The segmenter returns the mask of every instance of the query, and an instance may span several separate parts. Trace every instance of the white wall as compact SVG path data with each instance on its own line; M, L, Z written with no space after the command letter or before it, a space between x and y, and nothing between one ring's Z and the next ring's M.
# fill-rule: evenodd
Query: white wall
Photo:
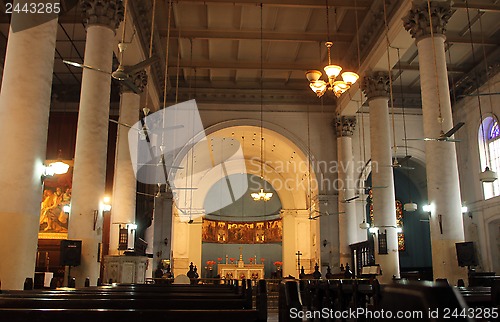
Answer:
M495 197L484 201L482 185L479 180L479 173L485 169L480 169L478 134L480 123L479 103L477 96L470 96L462 99L453 107L455 123L462 121L466 125L454 136L462 140L457 146L462 198L464 202L468 207L470 214L464 215L465 241L474 241L480 265L479 270L500 272L500 197ZM480 96L483 117L490 115L500 116L500 95L494 95ZM500 73L489 80L490 90L487 83L480 88L480 93L500 93Z

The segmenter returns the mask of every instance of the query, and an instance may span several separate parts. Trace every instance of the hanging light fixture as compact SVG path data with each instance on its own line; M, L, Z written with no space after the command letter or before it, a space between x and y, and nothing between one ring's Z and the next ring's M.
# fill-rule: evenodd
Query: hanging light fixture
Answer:
M263 166L264 168L263 147L264 142L263 133L263 21L263 17L262 13L263 9L262 2L260 5L260 52L260 135L261 139L260 146L260 151L261 163L260 167L262 184L264 186L265 184L264 177L264 173ZM271 192L265 192L263 188L258 192L251 193L251 197L256 201L269 201L274 194Z
M319 97L323 96L327 89L331 90L336 95L334 96L339 97L353 85L359 79L359 75L353 72L343 72L341 75L343 80L337 80L337 78L340 74L343 68L338 65L331 64L331 48L334 44L329 40L324 44L327 48L328 65L323 68L328 78L328 83L320 79L322 73L318 70L308 70L305 75L309 82L309 85L312 91ZM327 34L327 39L330 39L329 34L330 27L329 24L329 11L328 0L326 0L326 12Z
M476 95L478 102L478 106L481 123L480 127L481 129L483 146L485 155L485 159L486 163L485 170L479 174L479 179L481 183L491 183L495 182L498 178L498 174L490 169L490 152L486 142L487 138L485 133L484 124L484 120L482 111L481 100L479 90L479 83L476 77ZM476 64L475 50L472 35L472 26L470 16L470 11L468 1L465 1L470 41L471 46L472 58L474 65ZM488 78L488 65L486 61L486 55L484 51L484 42L483 45L482 43L484 57L486 64L486 75ZM481 25L481 35L483 35L482 28L481 20L481 16L479 16L479 21ZM488 80L489 83L489 77Z
M258 201L262 200L265 201L269 201L273 194L272 192L265 192L262 187L258 193L257 192L251 193L251 198L252 196L253 200Z

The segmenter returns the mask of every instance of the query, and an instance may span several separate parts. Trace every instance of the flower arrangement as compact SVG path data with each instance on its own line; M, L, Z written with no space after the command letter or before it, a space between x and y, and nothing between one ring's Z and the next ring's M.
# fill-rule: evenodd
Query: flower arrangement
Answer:
M215 266L216 262L212 260L208 260L206 263L206 264L210 269L214 264Z
M252 264L254 260L253 256L252 258L251 256L249 259L250 264Z
M219 263L223 260L222 259L221 257L218 257L217 260Z
M263 264L265 260L265 258L260 258L261 263Z
M235 259L236 258L229 258L229 259L232 265L234 263Z
M273 263L277 268L278 266L278 268L282 266L282 262L280 261L276 261Z

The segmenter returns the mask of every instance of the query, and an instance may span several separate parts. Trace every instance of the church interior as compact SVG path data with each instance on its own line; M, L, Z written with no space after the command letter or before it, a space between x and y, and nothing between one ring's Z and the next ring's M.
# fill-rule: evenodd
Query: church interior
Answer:
M382 311L423 312L429 321L459 308L470 314L452 317L481 321L497 320L500 301L500 95L500 0L258 0L0 0L0 138L0 186L0 220L10 228L0 234L0 316L10 321L78 319L79 315L100 320L162 318L174 321L187 318L196 321L267 321L320 320L326 309L332 321L349 310L361 309L361 321Z

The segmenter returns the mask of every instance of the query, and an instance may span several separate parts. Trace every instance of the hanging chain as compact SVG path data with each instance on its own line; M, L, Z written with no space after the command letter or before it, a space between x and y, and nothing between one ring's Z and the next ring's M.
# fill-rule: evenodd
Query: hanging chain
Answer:
M123 1L124 5L124 16L122 33L122 37L121 41L122 47L125 42L126 28L128 9L128 0L125 0ZM124 48L119 50L120 58L120 59L119 63L122 64L123 63L124 53Z
M180 55L181 29L179 25L179 34L178 43L177 60L177 64L176 69L177 67L176 78L176 83L175 100L175 104L177 104L178 103L179 85L180 64Z
M400 48L397 48L398 64L399 73L400 85L401 105L402 109L403 125L405 144L405 155L408 156L408 152L407 135L406 120L405 107L404 94L403 87L402 72L401 61L400 52Z
M431 4L430 0L427 0L428 10L429 19L430 23L430 33L432 45L433 54L433 58L435 71L435 78L437 95L438 107L438 122L440 123L441 133L444 133L443 128L443 121L441 107L440 91L438 75L437 64L437 59L436 48L434 40L434 32L432 20L431 8Z
M402 72L400 50L400 48L397 48L398 65L399 73L400 85L401 103L403 122L404 137L405 145L405 157L409 157L408 151L407 130L406 123L405 104L403 87ZM412 202L412 198L410 182L410 168L408 168L407 171L407 186L409 194L409 201ZM406 162L406 166L409 166L409 158Z
M479 90L479 85L477 75L475 75L476 83L476 94L478 102L478 106L479 110L481 126L482 138L486 159L486 167L489 167L489 152L487 148L486 141L487 139L485 133L483 115L482 111L481 100ZM476 66L476 62L475 51L472 35L472 27L470 17L470 12L468 2L467 0L465 1L466 7L467 17L469 33L471 46L473 65Z
M358 73L361 68L361 61L359 33L359 24L358 15L357 4L357 0L354 0L355 10L356 35L357 47L358 71ZM361 121L362 127L361 125L362 140L361 144L363 148L362 158L364 163L366 160L366 151L364 141L365 143L364 126L364 114L362 110L361 112ZM359 106L358 111L362 109L363 95L363 94L360 88L359 92L360 94Z
M149 50L149 54L148 58L151 58L153 54L153 48L154 34L155 26L156 6L156 1L158 0L153 0L153 4L152 13L150 33ZM145 88L145 92L144 96L146 99L145 106L144 110L148 110L149 100L148 98L149 94L149 83ZM151 65L150 65L146 67L146 71L147 75L151 75Z
M263 140L264 142L263 133L263 5L264 4L260 3L260 136L261 140L260 144L261 160L261 179L264 180L264 168L263 149Z
M164 90L163 107L165 108L166 107L167 99L167 93L168 77L168 73L169 51L170 35L171 29L171 15L172 9L173 3L172 5L172 0L168 0L168 14L167 29L166 46L165 57L166 55L165 59Z
M478 9L479 21L481 37L481 41L483 56L485 64L485 69L487 80L488 93L489 95L491 113L493 114L493 105L491 87L490 78L488 74L488 63L484 42L484 38L482 20L482 15L480 15L480 11Z
M383 2L384 21L385 25L385 34L387 50L386 49L387 55L387 59L389 82L389 89L391 109L392 123L393 148L393 153L396 153L397 148L396 143L395 119L395 113L393 93L393 87L391 67L390 56L390 48L389 31L389 27L387 17L387 11L386 4L385 0Z
M329 16L329 7L328 0L325 0L326 14L326 18L327 32L326 30L327 41L330 41L330 33Z

